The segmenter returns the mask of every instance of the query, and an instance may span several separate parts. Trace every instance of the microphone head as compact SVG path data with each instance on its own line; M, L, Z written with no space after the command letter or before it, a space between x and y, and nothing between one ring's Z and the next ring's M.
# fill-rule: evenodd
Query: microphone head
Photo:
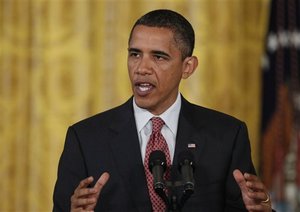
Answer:
M152 168L156 165L158 165L162 166L164 171L166 170L166 157L163 151L158 150L154 150L156 151L151 152L149 158L149 164L148 164L150 172L152 172Z
M181 171L181 167L185 164L189 164L193 169L194 172L195 166L195 162L193 154L188 150L183 150L185 151L180 152L178 156L178 167L179 171Z

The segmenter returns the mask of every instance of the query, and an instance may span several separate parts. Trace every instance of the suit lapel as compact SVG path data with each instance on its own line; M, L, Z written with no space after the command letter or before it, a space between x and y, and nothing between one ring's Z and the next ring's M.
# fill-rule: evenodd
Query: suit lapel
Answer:
M141 153L140 148L132 106L132 98L124 105L124 109L119 115L120 119L115 125L110 128L115 131L116 135L110 142L113 155L118 169L129 195L133 201L136 208L140 211L150 211L151 207L150 198L148 192Z
M195 118L194 116L192 104L188 102L182 97L182 104L179 119L177 134L175 151L173 164L176 165L178 162L178 154L183 151L186 150L190 150L194 155L195 156L202 154L201 153L204 149L206 141L205 137L202 131L201 122L201 117L199 117ZM198 126L197 128L194 126Z
M178 155L183 151L188 150L193 154L197 167L197 162L202 154L205 148L206 142L205 135L203 132L204 126L203 128L204 123L200 120L204 120L200 117L196 117L193 111L194 109L193 105L187 101L182 97L182 102L180 114L179 119L175 151L174 158L171 173L171 177L173 181L178 181L182 180L181 175L178 169ZM182 193L181 188L176 188L175 191L179 197Z

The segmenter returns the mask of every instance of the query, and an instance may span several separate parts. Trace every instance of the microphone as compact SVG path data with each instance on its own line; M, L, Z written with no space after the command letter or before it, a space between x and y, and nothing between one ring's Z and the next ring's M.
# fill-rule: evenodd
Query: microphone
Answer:
M188 198L193 194L195 185L194 178L193 174L195 169L195 164L193 155L190 151L186 150L186 151L181 152L178 157L179 165L178 163L178 168L182 176L183 192L183 194L181 200L181 206L183 206L183 205Z
M159 150L154 150L156 151L151 152L149 158L149 169L153 176L153 183L155 191L159 190L163 190L165 187L165 183L163 177L163 175L166 170L166 158L165 153Z
M166 170L167 166L166 162L166 158L165 153L159 150L154 150L156 151L151 152L149 158L149 164L148 164L151 174L152 172L153 178L153 183L155 192L162 198L168 208L170 207L169 204L168 198L166 194L164 189L165 187L165 183L163 177L163 175Z

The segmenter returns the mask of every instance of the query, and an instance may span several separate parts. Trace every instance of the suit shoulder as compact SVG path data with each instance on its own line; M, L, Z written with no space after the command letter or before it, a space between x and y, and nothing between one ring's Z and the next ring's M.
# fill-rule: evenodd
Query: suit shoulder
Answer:
M132 108L132 104L130 104L130 100L128 100L128 101L118 106L105 111L101 112L90 117L84 119L72 125L72 126L76 128L80 128L85 126L90 127L95 125L99 126L100 125L108 125L108 124L113 122L117 122L123 119L128 116L133 109Z
M188 110L190 115L189 117L197 121L198 120L205 120L206 123L210 123L212 124L225 126L240 125L244 125L245 123L237 118L233 116L216 110L209 108L201 106L191 103L187 102L187 112Z

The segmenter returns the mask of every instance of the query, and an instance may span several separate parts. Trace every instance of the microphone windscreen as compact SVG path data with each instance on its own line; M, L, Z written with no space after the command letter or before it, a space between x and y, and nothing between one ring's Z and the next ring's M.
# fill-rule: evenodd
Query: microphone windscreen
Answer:
M180 152L178 156L178 167L180 171L181 166L188 161L193 168L194 168L194 163L195 163L193 154L188 150L183 150L185 151Z
M160 165L164 167L165 170L166 166L166 157L163 151L158 150L154 150L156 151L151 152L149 158L149 165L148 163L150 171L152 172L152 169L154 165Z

